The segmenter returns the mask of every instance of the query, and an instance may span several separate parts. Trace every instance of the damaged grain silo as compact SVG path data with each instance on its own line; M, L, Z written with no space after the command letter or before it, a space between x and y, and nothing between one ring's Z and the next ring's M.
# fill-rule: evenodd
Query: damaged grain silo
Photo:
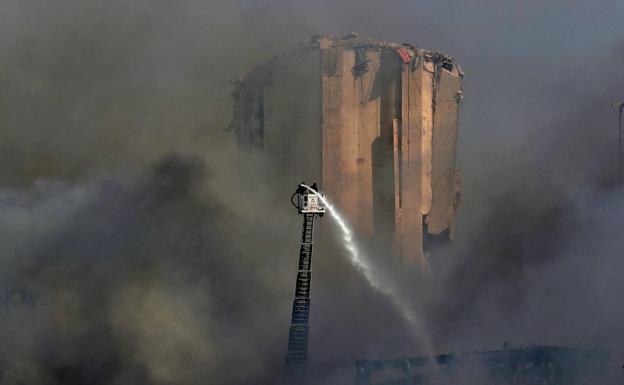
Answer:
M424 261L423 244L430 240L448 240L451 236L459 196L458 173L455 169L459 108L462 97L462 71L453 59L441 53L416 48L408 44L391 43L362 38L355 34L333 36L318 36L258 66L237 83L234 93L234 113L232 127L239 146L250 151L262 151L269 157L275 170L276 184L283 186L285 193L301 180L320 181L323 189L356 228L359 236L385 245L404 261L418 264Z

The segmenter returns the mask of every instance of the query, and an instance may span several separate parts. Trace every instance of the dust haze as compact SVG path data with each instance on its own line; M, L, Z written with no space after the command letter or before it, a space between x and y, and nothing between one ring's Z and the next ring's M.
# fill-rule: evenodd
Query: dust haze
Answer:
M231 83L254 65L316 33L356 32L379 39L407 42L453 55L466 71L458 161L463 175L463 193L453 247L435 258L436 282L425 294L413 293L438 352L494 349L509 341L514 345L543 344L622 349L624 313L620 305L624 216L622 191L617 186L617 116L610 104L623 98L624 4L618 1L524 1L286 1L6 0L0 3L0 286L5 305L0 322L1 384L215 384L272 383L283 369L300 223L285 197L274 193L270 171L258 155L238 153L227 129L231 116ZM328 383L351 383L353 358L398 357L423 353L399 315L384 297L372 291L344 259L340 245L327 235L315 252L310 351L318 376ZM329 220L322 219L323 232L332 230ZM420 289L419 284L406 285L405 291Z

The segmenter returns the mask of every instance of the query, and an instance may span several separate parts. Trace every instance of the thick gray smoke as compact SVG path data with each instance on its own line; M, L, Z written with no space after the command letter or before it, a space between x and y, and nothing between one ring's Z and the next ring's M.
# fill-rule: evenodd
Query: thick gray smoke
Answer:
M273 300L264 305L252 297L271 298L273 285L263 285L261 272L264 264L276 264L277 260L260 251L247 258L234 243L248 222L236 220L209 190L210 178L199 160L170 155L163 158L148 172L128 182L114 178L77 185L40 179L26 192L4 189L0 198L3 215L0 224L3 248L2 271L3 294L2 333L2 383L93 383L197 383L208 378L216 383L243 382L248 374L262 378L276 363L259 360L263 355L275 356L269 335L260 332L277 322L272 317L288 310L272 308ZM245 359L251 362L244 373L230 373L227 380L218 377L231 369L231 361ZM245 239L253 245L255 234Z
M617 305L622 288L622 195L615 187L616 116L609 104L624 97L622 2L614 0L580 1L370 1L239 0L235 1L7 0L0 3L0 286L4 303L0 323L0 377L5 384L167 384L271 382L282 369L295 268L299 218L288 210L287 197L274 196L261 162L236 153L224 129L230 121L230 81L256 64L313 34L354 31L380 39L403 41L452 54L466 71L459 163L464 175L464 189L454 248L436 256L434 285L416 305L423 308L438 352L491 349L509 340L513 344L545 343L620 349L624 314ZM341 247L324 238L315 255L312 312L311 353L319 375L337 383L350 383L352 358L412 355L422 353L391 304L368 288L338 255Z

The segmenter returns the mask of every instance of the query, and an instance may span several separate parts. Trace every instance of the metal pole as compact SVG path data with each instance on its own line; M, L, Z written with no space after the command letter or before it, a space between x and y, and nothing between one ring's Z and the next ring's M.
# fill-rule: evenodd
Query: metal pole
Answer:
M623 136L622 119L622 115L624 108L624 102L612 103L612 106L618 108L618 136L619 134L618 141L618 180L619 186L622 186L624 182L624 168L623 161L624 163L623 154Z
M623 146L623 142L622 119L622 114L624 106L624 103L620 103L618 107L618 111L619 115L618 119L619 141L619 183L621 187L623 183L623 159L622 154Z

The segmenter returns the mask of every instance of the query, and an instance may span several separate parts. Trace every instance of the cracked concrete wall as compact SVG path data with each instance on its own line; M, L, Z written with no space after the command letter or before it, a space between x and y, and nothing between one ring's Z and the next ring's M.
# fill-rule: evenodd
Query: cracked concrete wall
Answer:
M459 108L462 97L461 86L461 74L456 65L451 71L441 68L436 73L434 123L433 130L431 184L432 192L432 202L427 218L428 232L438 234L452 229L459 197L459 183L456 168L456 150L458 137L459 117Z
M356 54L354 50L331 47L331 41L322 41L321 46L321 55L323 63L322 84L323 95L322 106L323 168L322 185L327 195L331 197L354 224L358 234L371 238L374 230L373 215L373 163L372 158L373 144L380 134L380 97L371 97L375 77L380 65L380 54L375 51L365 51L367 71L356 77L352 72L356 62Z
M251 147L263 150L275 165L277 177L285 189L304 179L320 181L324 191L353 224L359 237L382 244L386 254L393 254L406 264L426 266L427 260L423 244L429 239L450 240L455 216L459 190L455 157L458 131L462 73L458 65L448 56L407 45L363 39L355 35L317 37L255 69L240 82L235 92L234 130L240 144L247 145L259 136L262 143L252 143ZM254 119L263 119L262 124L249 122ZM259 104L265 109L262 113L256 111ZM264 97L262 104L257 101L257 95ZM259 127L264 131L259 135L255 135ZM240 97L246 93L254 96Z
M273 61L267 71L266 78L263 82L265 111L262 117L264 129L262 151L271 155L275 170L276 184L285 194L292 193L293 186L304 180L310 183L315 180L320 182L321 174L321 132L319 128L321 121L321 99L320 76L320 52L316 50L303 49L294 51L288 55L284 55Z

